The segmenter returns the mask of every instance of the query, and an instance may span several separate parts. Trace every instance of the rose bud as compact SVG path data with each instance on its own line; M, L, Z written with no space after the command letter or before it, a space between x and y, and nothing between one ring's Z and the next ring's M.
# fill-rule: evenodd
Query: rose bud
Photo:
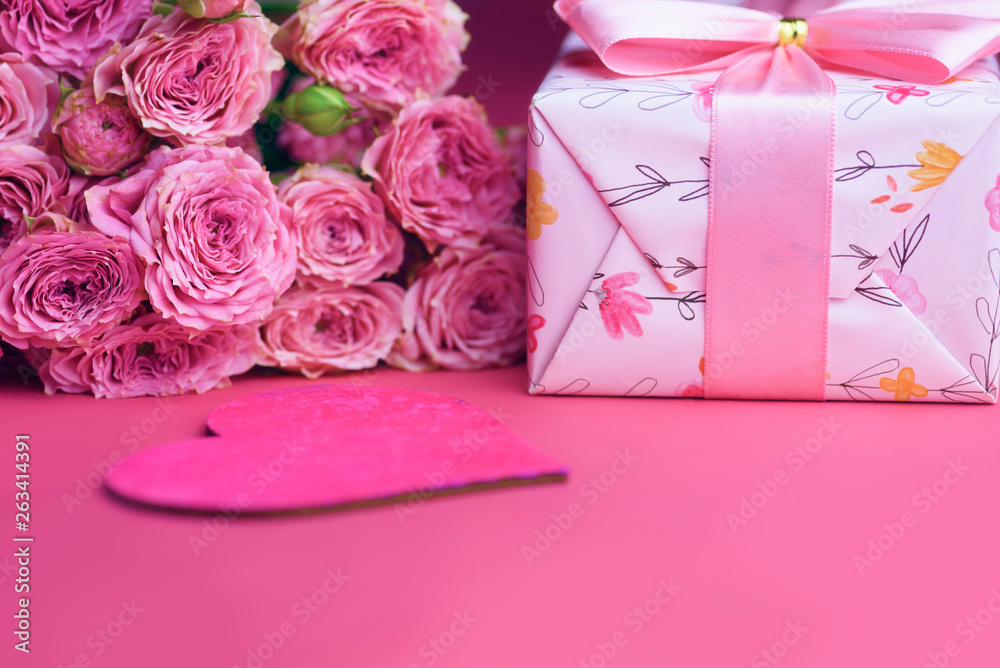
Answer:
M366 117L362 121L336 134L326 137L318 137L300 125L292 122L284 123L278 133L276 140L277 147L284 151L294 163L337 163L350 165L356 168L360 166L364 151L380 133L387 130L390 120L382 115L364 108L360 101L345 93L345 99L350 106L355 108L356 115ZM316 83L312 77L300 76L293 80L289 89L289 95ZM279 84L274 90L281 89Z
M95 98L93 87L84 87L68 95L60 106L53 120L53 131L60 137L66 162L76 171L85 175L102 176L115 174L141 160L148 151L153 137L145 132L130 111L124 97L109 94L99 103Z
M177 5L190 15L196 18L218 19L245 12L252 4L253 0L178 0Z
M351 119L351 113L357 110L349 104L341 91L330 86L314 84L290 95L283 102L282 111L287 119L302 126L315 135L324 137L336 134L364 119Z

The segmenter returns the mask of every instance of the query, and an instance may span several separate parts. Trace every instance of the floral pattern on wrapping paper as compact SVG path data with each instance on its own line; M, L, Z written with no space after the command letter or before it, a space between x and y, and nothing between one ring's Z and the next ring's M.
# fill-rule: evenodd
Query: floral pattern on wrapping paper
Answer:
M922 314L927 309L927 300L920 292L916 280L904 274L905 268L921 245L931 220L930 213L918 223L904 230L902 237L889 248L889 254L897 268L897 272L887 269L878 270L874 273L885 285L876 287L867 285L867 277L854 291L867 299L886 306L898 308L907 307L916 315ZM867 266L876 259L859 247L851 246L856 252L854 256L842 255L833 257L863 257L862 267Z
M528 170L527 177L527 238L533 241L539 239L544 225L551 225L555 223L559 214L557 209L552 205L542 201L546 187L545 181L541 174L534 170Z
M692 89L696 94L693 101L694 114L701 120L710 123L712 118L712 111L713 97L716 84L713 82L703 82L699 81L692 84Z
M528 317L527 326L527 350L530 354L536 352L538 345L538 341L536 332L541 329L546 325L546 321L544 317L538 314L532 314Z
M922 144L926 151L915 155L921 167L908 172L908 176L920 182L910 189L914 192L918 192L942 185L962 160L963 156L947 145L929 140L923 140Z
M873 365L857 373L847 380L839 383L828 383L828 387L841 388L852 401L877 401L876 397L871 393L877 391L892 392L894 401L907 401L914 396L922 398L932 395L939 395L945 401L967 403L992 403L983 396L979 381L972 375L967 375L945 387L929 388L915 382L915 371L909 367L899 370L902 365L899 359L892 358ZM885 376L899 371L895 379ZM877 379L879 384L869 385Z
M918 182L910 188L911 192L920 192L942 185L962 161L964 157L946 144L924 139L921 143L925 151L914 154L918 164L882 164L877 161L871 151L861 150L856 153L858 164L836 169L835 178L837 183L852 181L880 170L910 169L906 174ZM898 193L899 188L895 178L889 175L887 182L892 193ZM871 202L875 204L881 204L889 201L894 195L885 195ZM893 208L894 213L904 212ZM911 203L905 210L912 208Z
M879 279L882 280L899 301L904 305L915 315L922 315L927 309L927 299L920 293L917 281L909 276L900 275L889 269L882 269L875 272Z
M1000 373L1000 365L997 360L996 350L996 344L1000 337L1000 249L994 248L988 252L987 261L993 282L998 290L996 299L992 301L984 297L979 297L976 301L976 314L979 321L989 338L989 346L984 350L985 354L975 353L970 356L970 367L976 380L987 393L996 396L997 390L997 378Z
M887 186L890 190L890 194L886 194L874 199L871 203L877 205L887 204L891 202L899 190L898 183L892 175L886 175ZM891 213L905 213L909 211L913 208L914 204L909 202L897 203L890 208Z
M990 225L993 230L1000 232L1000 176L998 176L996 187L988 193L986 200L986 206L990 214Z
M928 389L920 384L916 383L916 375L914 369L910 367L906 367L900 370L896 379L888 378L881 378L879 385L883 391L894 393L894 400L898 402L904 402L909 401L911 397L923 398L928 396Z
M650 315L654 309L647 298L627 288L637 284L641 278L637 272L627 272L612 276L604 280L601 287L594 292L598 299L601 316L608 334L613 339L620 340L624 339L624 331L638 338L644 334L637 315Z
M908 97L927 97L931 92L911 85L890 85L878 85L874 86L875 89L889 92L887 98L892 104L899 105L903 103Z
M694 381L682 384L677 391L678 396L686 398L704 398L704 380L701 381ZM704 377L705 369L705 358L701 357L698 366L700 374Z

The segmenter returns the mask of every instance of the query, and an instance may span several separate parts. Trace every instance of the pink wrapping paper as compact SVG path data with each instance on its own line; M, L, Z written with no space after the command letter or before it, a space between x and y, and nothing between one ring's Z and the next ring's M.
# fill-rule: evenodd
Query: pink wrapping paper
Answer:
M529 369L531 393L625 396L699 396L703 393L708 164L712 90L718 71L634 79L612 74L572 36L561 58L535 96L530 116L529 187ZM943 85L918 85L828 68L837 88L837 102L827 394L829 400L996 402L1000 347L1000 81L994 60L979 62ZM736 363L787 309L786 296L775 292L771 305L746 322L744 336L718 364ZM804 195L793 187L766 195L792 203ZM795 141L796 117L789 115L786 141Z

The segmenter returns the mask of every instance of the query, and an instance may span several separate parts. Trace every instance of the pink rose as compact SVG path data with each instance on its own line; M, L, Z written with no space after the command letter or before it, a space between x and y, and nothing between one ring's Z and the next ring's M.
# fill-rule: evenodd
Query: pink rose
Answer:
M388 130L388 120L376 121L377 114L364 109L360 101L350 96L346 96L347 101L352 107L360 109L355 116L367 119L335 134L324 137L314 135L297 123L287 122L281 127L276 140L277 146L287 154L292 161L302 163L336 163L359 167L365 150L375 139L377 129L381 126ZM290 87L289 93L298 92L316 82L312 77L298 77Z
M419 101L403 110L390 132L376 139L365 155L362 164L363 171L373 178L376 191L385 201L392 216L400 222L403 228L420 236L431 251L439 244L474 247L492 225L508 219L520 195L508 154L502 150L487 121L482 107L474 100L452 96L434 101Z
M343 288L327 284L296 285L279 299L274 310L261 329L264 353L261 364L297 371L310 378L316 378L330 371L367 369L376 366L380 360L385 359L402 329L400 314L404 291L397 285L387 282L377 282L366 286Z
M297 256L290 209L280 202L264 168L237 148L191 146L178 149L162 147L152 152L141 169L118 183L91 187L86 194L92 224L108 235L128 238L138 256L146 262L144 282L151 304L159 313L197 331L224 324L240 324L258 321L269 313L274 299L289 287L294 277Z
M229 384L229 377L246 372L254 365L259 351L259 340L253 327L243 326L202 332L189 330L154 314L145 314L130 324L118 325L88 348L77 347L53 349L38 370L47 393L51 394L58 390L74 393L91 391L98 397L121 398L149 395L158 396L181 394L192 391L200 393Z
M152 3L147 0L37 0L6 0L0 13L0 41L5 43L13 50L34 58L55 70L82 79L98 59L115 43L129 41L136 35L142 22L152 15Z
M86 345L130 316L142 302L141 279L137 260L126 240L110 238L96 231L65 231L71 222L59 216L53 228L28 234L12 244L0 257L0 337L17 348Z
M72 92L63 100L53 120L53 130L60 138L67 163L75 170L86 175L101 176L115 174L141 160L148 151L153 138L143 130L138 121L130 112L125 98L114 94L105 95L101 102L96 102L94 88L86 87Z
M177 5L193 17L215 19L227 17L231 14L245 12L253 6L253 0L178 0Z
M298 10L282 27L276 41L280 50L305 72L320 82L329 84L359 99L369 108L394 112L417 99L443 95L455 82L462 69L461 54L469 40L463 26L467 17L454 3L447 0L424 0L420 2L401 2L397 0L316 0L300 5Z
M334 168L309 164L281 183L278 189L278 197L290 207L299 238L298 270L301 277L314 277L348 286L369 283L382 276L396 272L403 261L404 243L402 234L395 224L386 219L384 204L372 191L370 184L351 173Z
M178 9L165 18L156 16L146 22L138 38L117 52L110 52L94 69L94 87L99 101L109 92L125 96L132 112L149 133L178 145L197 143L220 144L251 129L272 96L272 74L284 66L284 61L271 45L271 38L278 27L263 17L243 18L223 25L192 18Z
M23 145L17 145L0 150L0 253L26 232L29 220L35 218L45 211L60 209L60 199L66 194L70 171L61 159L35 147Z
M32 144L46 128L52 111L58 102L60 91L55 73L48 69L27 63L20 54L3 52L0 56L0 98L3 102L0 106L0 148L17 144Z
M403 304L403 334L388 361L392 366L413 371L440 367L456 370L470 370L515 363L524 356L526 344L526 270L523 230L512 225L503 225L491 233L478 249L447 247L418 273L416 279L407 291Z

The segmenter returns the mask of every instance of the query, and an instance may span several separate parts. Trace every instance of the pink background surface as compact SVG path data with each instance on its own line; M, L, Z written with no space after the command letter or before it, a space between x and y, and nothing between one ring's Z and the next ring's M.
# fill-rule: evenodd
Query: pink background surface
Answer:
M300 668L327 666L579 666L619 633L627 640L609 666L773 666L753 657L781 640L788 622L809 629L779 662L788 667L920 666L952 641L961 650L951 666L994 667L1000 650L1000 615L969 638L956 627L988 605L999 582L996 525L1000 463L996 446L997 411L991 407L750 403L525 396L523 367L475 374L375 372L360 380L453 394L484 409L573 469L567 483L432 499L402 517L395 506L281 518L240 518L214 536L205 526L212 517L153 512L119 503L97 488L88 497L88 474L126 451L202 434L210 409L239 395L311 381L256 377L202 397L108 401L62 395L47 399L13 386L2 388L4 450L12 460L14 432L31 433L34 487L33 660L14 665L66 666L82 653L97 667L247 666L250 653L284 625L294 632L264 665ZM854 560L906 512L915 521L862 575ZM323 586L328 568L349 578L306 618L300 602ZM729 517L764 486L773 494L745 525L732 529ZM144 609L110 646L98 638L131 602ZM953 461L968 471L933 502L915 498L945 475ZM627 615L656 595L661 580L681 587L668 603L649 604L648 622ZM4 572L0 598L6 620L13 609L12 577ZM449 637L454 614L477 620L458 638ZM832 434L808 462L795 451ZM442 655L427 643L442 636L453 643ZM196 556L190 537L205 539ZM780 470L787 484L769 486ZM538 530L551 536L549 545L538 541ZM615 465L620 453L635 461Z
M280 518L240 518L215 535L205 526L214 518L147 511L109 498L91 473L128 451L201 435L210 409L240 395L311 382L289 377L251 377L207 396L113 401L63 395L49 398L15 384L0 385L0 436L10 478L0 499L13 499L14 434L31 434L34 554L32 577L33 653L29 659L12 651L13 543L0 550L0 615L6 619L2 665L81 666L128 668L256 666L306 668L557 666L841 668L845 666L993 668L1000 651L1000 560L996 518L1000 512L999 415L994 407L747 403L526 396L524 367L476 374L379 372L320 382L368 382L453 394L495 414L515 431L573 469L569 482L430 500L402 519L394 506ZM474 93L480 75L502 83L484 100L496 122L519 122L559 40L544 17L548 2L498 3L465 1L474 38L460 91ZM745 525L730 526L745 498L761 505ZM871 539L887 548L860 572L855 557L865 557ZM267 638L280 647L254 662ZM953 463L969 469L941 484ZM796 450L811 446L817 452L807 461ZM206 540L195 555L191 536Z

